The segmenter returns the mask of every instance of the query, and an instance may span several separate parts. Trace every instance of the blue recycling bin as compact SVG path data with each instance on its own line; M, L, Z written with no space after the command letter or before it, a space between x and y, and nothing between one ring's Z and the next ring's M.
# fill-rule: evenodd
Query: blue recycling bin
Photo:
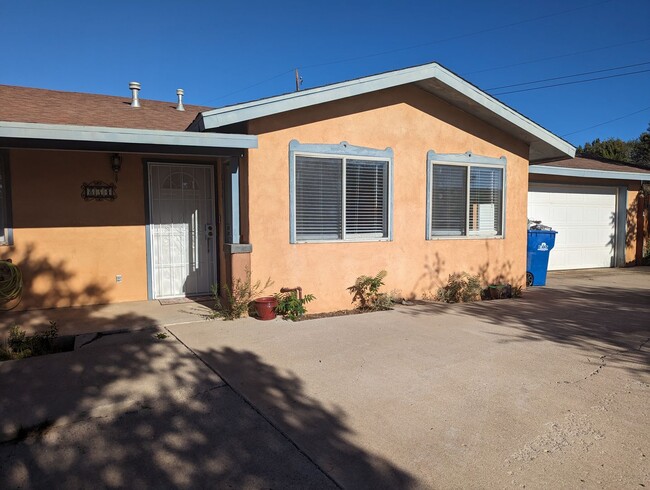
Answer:
M526 282L527 286L545 286L548 266L549 255L554 246L557 231L549 230L536 230L532 229L528 230L527 251L527 263Z

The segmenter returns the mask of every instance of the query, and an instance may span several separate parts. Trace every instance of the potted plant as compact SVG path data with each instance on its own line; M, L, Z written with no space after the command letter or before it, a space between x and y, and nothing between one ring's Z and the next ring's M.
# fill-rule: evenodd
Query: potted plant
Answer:
M265 296L254 300L255 309L257 317L261 320L271 320L276 318L276 308L278 304L276 297L272 296Z

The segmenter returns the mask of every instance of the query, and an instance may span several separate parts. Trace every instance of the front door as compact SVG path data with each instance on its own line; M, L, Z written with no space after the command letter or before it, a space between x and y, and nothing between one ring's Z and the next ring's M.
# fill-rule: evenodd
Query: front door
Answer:
M212 285L216 282L215 242L215 211L213 167L208 165L153 163L148 164L150 220L150 250L152 294L154 298L188 296L209 293Z

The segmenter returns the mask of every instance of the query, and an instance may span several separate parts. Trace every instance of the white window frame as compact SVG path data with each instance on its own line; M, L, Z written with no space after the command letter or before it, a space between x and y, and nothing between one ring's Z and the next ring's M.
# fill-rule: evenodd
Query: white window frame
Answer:
M393 151L390 147L382 150L350 145L345 141L335 145L323 144L302 144L295 140L291 140L289 147L290 214L290 244L304 243L380 242L393 240ZM341 195L342 203L341 239L313 240L303 240L297 238L296 215L296 156L304 156L318 158L337 158L342 160L342 191ZM346 159L359 159L363 160L387 162L387 187L385 191L386 207L386 235L379 236L368 234L346 234Z
M0 212L2 216L4 224L4 228L0 230L0 246L9 246L13 245L13 233L11 199L11 182L8 152L4 151L0 151L0 172L2 175L2 181L4 185L3 194L0 198L3 202L0 202Z
M507 190L506 186L507 160L505 156L498 158L476 155L469 151L463 154L439 154L432 150L427 153L426 172L426 240L446 240L504 239L506 235L506 202ZM431 230L432 216L433 169L434 165L457 166L467 168L467 177L465 197L466 198L465 235L434 235ZM501 219L501 234L470 231L470 202L471 180L471 169L480 167L502 169L502 196Z

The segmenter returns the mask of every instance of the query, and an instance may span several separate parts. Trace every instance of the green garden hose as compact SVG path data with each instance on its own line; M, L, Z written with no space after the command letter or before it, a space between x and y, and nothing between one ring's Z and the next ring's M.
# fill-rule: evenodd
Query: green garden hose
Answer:
M23 286L22 274L20 270L16 265L9 261L0 261L0 310L9 310L16 307L20 301L20 298L22 294ZM15 300L18 299L16 303L9 307L4 307Z

